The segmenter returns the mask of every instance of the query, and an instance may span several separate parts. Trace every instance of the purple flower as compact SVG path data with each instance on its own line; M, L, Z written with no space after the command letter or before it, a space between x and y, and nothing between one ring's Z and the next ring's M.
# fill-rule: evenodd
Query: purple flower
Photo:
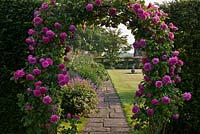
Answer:
M34 13L34 17L36 17L40 15L40 11L35 11Z
M42 22L43 24L43 19L39 17L35 17L33 20L33 21L36 26L41 24Z
M153 17L152 22L155 24L157 24L160 20L159 16L155 15L157 16Z
M34 51L34 47L31 45L30 44L28 48L30 51Z
M42 67L45 68L49 67L49 65L48 61L44 60L46 61L42 62Z
M158 64L159 62L159 58L153 58L152 61L153 64Z
M76 120L80 120L80 116L76 115L75 118Z
M140 83L138 86L138 89L143 90L144 90L144 86Z
M46 44L50 43L50 38L45 36L42 37L42 41L45 45Z
M183 94L183 98L185 101L189 101L192 97L192 96L190 92L186 92Z
M156 80L155 85L157 88L161 88L163 85L162 81L157 81Z
M50 123L46 123L45 126L48 130L51 126L51 124Z
M135 95L138 97L142 96L144 92L145 91L140 89L138 90L137 90Z
M40 91L42 94L47 92L48 90L48 88L44 87L40 87Z
M167 75L166 75L162 77L162 81L166 84L172 83L171 82L171 77Z
M50 0L50 2L53 6L54 5L56 4L56 0Z
M41 94L40 90L36 89L37 90L33 90L33 93L35 97L39 97L42 96L42 92Z
M26 43L30 45L34 45L35 41L33 38L29 37L27 38L26 39Z
M179 55L179 51L175 51L171 53L173 54L172 55L173 57L177 57Z
M154 110L150 108L148 109L146 110L148 111L146 111L148 115L153 115L154 114Z
M46 36L52 39L55 35L55 34L52 30L48 30L46 33Z
M42 81L37 81L36 83L35 81L35 86L36 88L41 86L42 85Z
M143 69L146 71L151 71L152 70L152 66L151 63L145 63Z
M34 76L31 74L27 74L26 77L27 80L30 81L34 80Z
M36 34L36 31L32 29L29 29L28 32L29 35L33 35Z
M65 67L65 65L63 64L59 64L58 67L59 70L63 70Z
M135 49L139 48L139 42L137 41L136 40L133 44L133 46Z
M138 3L136 3L132 5L132 8L136 11L141 8L141 5Z
M162 54L162 59L165 60L167 59L167 55L165 53L163 56Z
M168 96L164 96L164 98L163 96L161 100L163 104L167 104L171 102L170 98Z
M178 29L178 27L174 26L174 24L173 23L169 23L169 27L174 31L177 31Z
M133 114L134 113L138 113L140 109L138 105L134 105L132 109Z
M160 27L163 31L164 30L168 28L167 24L163 23L160 25Z
M182 80L180 76L176 76L175 82L177 83L181 83Z
M145 81L149 81L149 77L145 75L144 78Z
M42 9L48 9L48 3L43 3L41 6Z
M54 115L56 114L52 115L51 114L50 121L53 123L57 123L59 119L58 115Z
M158 39L158 43L162 43L164 39L163 37L159 37Z
M96 5L99 6L101 5L102 1L100 0L95 0Z
M54 25L55 28L57 29L61 27L61 24L57 22L55 22Z
M35 64L37 62L36 58L31 55L29 55L28 58L29 63L31 64Z
M151 97L151 93L147 93L146 96L147 97Z
M150 102L154 105L158 105L159 101L156 99L154 99Z
M148 62L148 59L146 57L142 57L142 63L144 64Z
M49 29L47 27L43 27L42 30L45 34Z
M53 112L56 111L57 107L57 105L55 104L53 105L52 106L52 110Z
M175 67L174 69L173 65L171 68L170 66L170 75L173 76L174 76Z
M66 116L67 119L71 119L71 117L72 117L70 113L69 112Z
M146 40L144 39L140 39L139 43L142 48L145 48L146 46Z
M70 25L69 29L71 32L75 32L76 28L74 25Z
M25 89L28 91L26 92L30 92L34 91L30 88Z
M35 75L40 75L41 74L41 70L37 68L33 69L32 73Z
M172 40L174 39L174 34L172 32L168 32L169 39Z
M14 79L17 80L25 75L24 70L22 68L21 70L17 70L14 74Z
M67 53L70 52L71 48L71 46L67 45L66 48L66 50L65 50Z
M115 8L110 8L108 11L110 16L115 16L117 12L117 9Z
M65 40L67 38L67 34L64 32L63 32L59 34L59 37L63 40Z
M184 62L182 60L178 60L178 63L176 63L180 66L183 66Z
M86 9L88 11L92 11L93 9L93 4L87 4Z
M179 119L180 114L179 116L179 114L174 114L173 113L172 118L176 120Z
M65 56L64 59L65 62L69 62L70 61L68 57Z
M53 60L50 58L46 58L46 62L47 61L49 65L53 65Z
M53 101L52 100L50 96L47 96L43 97L43 103L45 104L49 104Z
M176 65L177 61L178 63L178 58L176 57L171 57L170 59L169 57L168 64L172 66L175 65Z
M30 104L27 104L25 107L26 110L28 111L32 110L32 108Z

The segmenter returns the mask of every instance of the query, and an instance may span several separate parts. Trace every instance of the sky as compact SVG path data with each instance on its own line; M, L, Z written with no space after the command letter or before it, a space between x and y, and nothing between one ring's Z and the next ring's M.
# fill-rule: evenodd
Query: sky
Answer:
M135 40L134 41L134 37L131 33L131 30L126 29L128 28L123 24L121 24L118 26L118 30L119 28L122 32L122 35L127 35L127 37L128 35L127 40L129 44L133 44ZM160 3L165 2L169 2L173 0L145 0L145 4L147 5L151 2L152 3L156 2ZM131 53L134 53L134 49L133 49L127 52Z

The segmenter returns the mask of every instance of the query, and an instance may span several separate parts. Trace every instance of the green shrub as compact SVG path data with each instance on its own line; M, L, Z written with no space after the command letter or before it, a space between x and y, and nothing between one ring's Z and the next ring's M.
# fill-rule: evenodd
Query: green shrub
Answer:
M96 63L91 55L87 54L86 54L83 52L78 52L78 53L73 55L72 60L69 66L70 70L77 72L82 78L87 79L92 81L95 85L100 86L102 81L108 79L108 75L107 72L102 64Z
M1 133L7 133L5 134L14 133L18 133L23 134L24 132L22 127L21 118L23 113L20 112L18 107L16 103L17 103L17 93L24 89L24 85L16 84L12 81L10 81L13 71L24 67L25 60L27 54L25 40L27 36L27 31L31 26L32 21L33 17L34 9L39 6L41 2L38 2L34 0L26 0L22 1L14 0L4 0L0 2L0 55L0 90L0 117L1 115L0 122L1 122L0 129Z
M98 99L97 94L93 88L90 84L89 81L81 79L77 77L72 80L71 81L68 85L63 87L63 94L61 106L62 109L64 114L69 113L73 115L84 115L84 116L90 113L95 109L98 102Z
M199 84L200 78L200 57L200 44L199 46L200 38L200 31L199 33L200 25L200 1L198 0L178 0L176 1L168 3L170 4L162 5L161 8L166 12L169 14L170 20L172 22L179 27L179 31L175 36L174 45L175 43L175 49L179 50L181 52L180 54L180 58L185 60L184 61L184 65L182 69L182 75L181 73L182 81L182 82L179 87L183 91L191 91L193 96L193 97L190 103L185 103L183 107L180 111L181 111L181 117L179 121L175 121L171 123L171 125L167 127L169 131L170 134L171 134L173 130L173 133L200 133L200 129L199 126L200 122L199 118L200 100L200 88Z

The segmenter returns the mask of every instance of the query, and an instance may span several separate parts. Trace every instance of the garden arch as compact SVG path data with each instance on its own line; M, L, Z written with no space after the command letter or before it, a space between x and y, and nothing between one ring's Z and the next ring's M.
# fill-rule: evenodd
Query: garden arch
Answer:
M70 79L64 64L69 62L67 55L71 48L68 42L75 39L75 32L77 28L85 29L87 25L104 25L108 27L117 27L118 24L123 23L130 29L135 36L135 42L133 45L135 49L141 49L143 52L143 60L142 58L144 79L138 86L138 89L136 93L136 99L139 103L134 105L132 110L133 114L133 119L140 121L140 124L136 124L136 128L142 128L146 126L149 126L148 132L154 134L159 133L171 118L175 119L179 119L178 107L183 100L187 100L191 99L191 93L184 93L184 99L182 99L181 91L175 88L175 85L181 82L181 79L179 75L181 66L184 64L178 57L179 51L172 51L173 47L174 31L179 29L171 23L166 25L167 14L159 10L158 7L150 3L147 7L142 3L134 3L128 0L115 0L107 2L99 0L92 1L72 1L68 0L60 2L53 0L49 3L43 3L38 11L35 10L33 22L34 28L28 31L29 36L26 40L30 53L28 58L26 74L23 69L17 70L14 74L14 79L16 80L25 78L25 83L27 86L27 90L18 95L19 99L19 104L27 114L23 118L26 126L32 127L33 133L41 133L44 131L52 134L58 126L59 118L63 117L59 108L55 108L61 103L60 96L62 92L62 87L68 84ZM139 105L140 103L144 105Z

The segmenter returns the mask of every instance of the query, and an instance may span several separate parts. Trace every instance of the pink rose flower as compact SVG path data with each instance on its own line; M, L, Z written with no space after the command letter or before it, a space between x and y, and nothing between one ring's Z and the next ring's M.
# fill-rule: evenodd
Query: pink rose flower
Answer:
M159 101L156 99L154 99L150 102L154 105L158 105Z
M162 77L162 81L166 84L172 83L171 82L171 77L167 75L166 75Z
M63 32L59 34L59 37L63 40L65 40L67 38L67 34L64 32Z
M102 1L100 0L95 0L96 5L99 6L101 5Z
M71 32L75 32L76 28L74 25L70 25L69 29Z
M158 64L159 62L159 58L153 58L152 61L153 64Z
M117 9L115 8L110 8L108 11L110 16L115 16L117 12Z
M52 123L57 123L59 119L58 115L51 115L50 120Z
M142 48L145 48L146 46L146 40L144 39L140 39L139 43Z
M50 96L47 96L43 97L43 103L45 104L49 104L53 101L52 100Z
M22 68L21 70L17 70L14 74L14 79L17 80L25 75L24 70Z
M163 104L168 104L172 101L171 100L168 96L164 96L164 98L163 96L161 100Z
M88 11L92 11L93 9L93 4L88 4L86 7L87 12Z
M43 3L41 6L42 9L48 9L48 3Z
M63 70L65 67L65 65L63 64L59 64L58 67L59 70Z
M157 81L156 80L155 85L157 88L161 88L163 85L162 81Z
M146 111L148 115L153 115L154 114L154 110L150 108L148 109L146 110L148 111Z
M189 101L192 97L192 96L190 92L186 92L183 94L183 98L185 101Z
M39 97L42 96L42 92L41 94L40 90L36 89L37 90L33 90L33 93L35 97Z
M42 94L47 92L48 90L48 88L44 87L40 87L40 89L39 89Z
M41 74L41 70L37 68L33 69L32 73L35 75L40 75Z
M140 109L138 105L134 105L132 109L133 114L134 113L138 113Z
M43 19L39 17L36 17L33 19L34 25L38 26L36 25L39 25L43 23Z
M143 69L146 71L151 71L152 69L152 65L149 63L145 63Z
M176 120L179 119L180 114L179 116L179 114L174 114L173 113L172 118Z
M54 25L55 28L57 29L61 27L61 24L57 22L55 22Z
M49 65L48 61L44 60L46 61L42 62L42 67L45 68L49 67Z
M31 74L27 74L26 77L27 80L30 81L34 80L34 76Z

